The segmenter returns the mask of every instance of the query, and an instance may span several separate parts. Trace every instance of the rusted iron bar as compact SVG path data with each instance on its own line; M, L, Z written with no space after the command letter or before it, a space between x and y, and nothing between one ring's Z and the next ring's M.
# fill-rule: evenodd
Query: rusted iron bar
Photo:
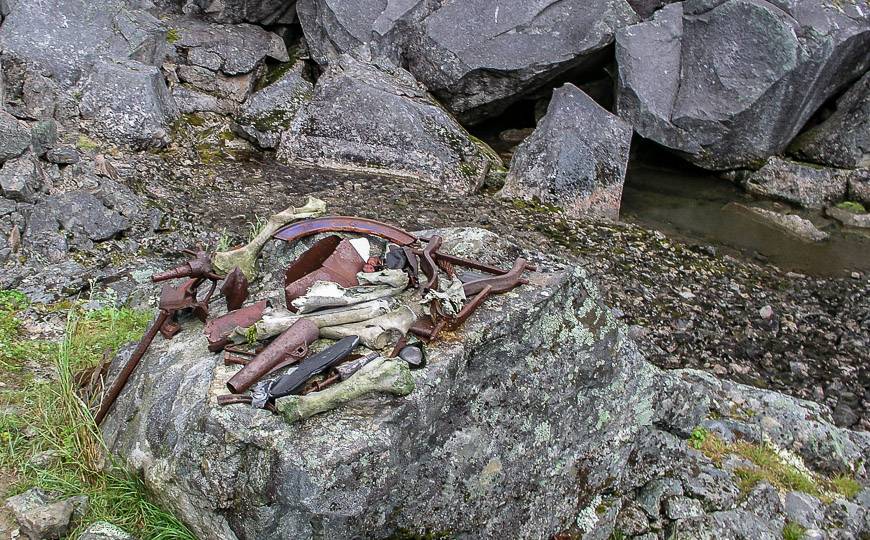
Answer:
M203 279L219 280L223 277L214 272L210 255L202 250L195 251L189 250L183 250L184 253L190 254L193 258L181 265L168 271L154 274L151 278L153 282L160 282L178 278L189 277Z
M479 293L489 286L490 289L489 293L496 294L506 292L522 284L526 284L529 282L521 277L523 273L528 268L528 264L525 259L517 258L511 270L501 275L472 281L464 284L463 288L467 297L470 297Z
M238 327L246 328L260 320L267 305L267 301L263 300L249 306L231 311L219 317L210 320L205 324L204 332L209 343L208 349L212 352L217 352L225 348L230 341L228 337L233 330Z
M430 241L420 254L420 267L422 272L427 276L428 280L426 284L422 286L424 290L430 290L437 289L438 285L438 267L433 255L441 247L443 240L440 236L433 236Z

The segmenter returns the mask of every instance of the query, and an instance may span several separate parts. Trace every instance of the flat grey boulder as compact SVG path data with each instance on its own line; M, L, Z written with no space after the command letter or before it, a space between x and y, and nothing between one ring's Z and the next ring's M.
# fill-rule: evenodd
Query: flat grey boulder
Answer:
M628 161L632 130L627 123L603 109L590 97L570 83L554 90L547 112L533 133L520 144L512 159L510 169L500 196L536 201L565 209L567 214L576 217L585 216L618 218L624 180Z
M748 176L745 186L749 192L786 201L806 208L820 208L841 201L846 198L850 182L870 179L870 169L854 170L830 168L773 157L760 169Z
M297 163L344 170L359 170L379 174L391 174L421 178L435 186L459 193L468 193L477 190L492 167L502 167L498 157L482 143L474 142L470 136L414 79L408 72L385 61L365 63L346 54L330 64L329 68L319 79L310 103L302 110L282 137L277 157L286 163Z
M449 0L444 2L396 1L381 2L318 0L301 0L296 7L313 59L323 64L340 54L353 51L361 45L369 44L378 52L403 60L403 64L463 122L473 123L499 113L525 93L540 87L564 72L597 63L603 58L602 50L612 43L614 30L637 21L637 15L625 0L572 0L557 2L500 2L496 0Z
M835 167L848 168L870 168L870 72L868 72L837 100L835 112L820 124L800 135L789 148L789 152L803 160Z
M254 142L261 148L278 148L283 131L290 127L292 121L303 106L312 98L314 85L302 77L303 63L297 63L276 81L252 93L240 107L233 125L233 130L240 135Z
M127 3L121 0L55 0L49 6L41 0L18 0L9 3L9 12L0 28L0 46L4 54L34 64L46 71L67 90L89 71L91 65L98 59L134 59L151 64L157 62L165 53L166 35L158 20L144 11L129 8Z
M158 68L133 61L116 62L106 61L97 63L93 72L84 83L80 105L82 117L93 122L94 130L107 139L138 148L161 147L168 143L170 126L178 116L178 110L169 92L164 79Z
M55 540L65 537L70 526L70 522L76 507L72 499L59 501L53 500L38 489L34 488L8 499L4 505L14 514L22 533L31 540Z
M31 145L31 134L27 125L5 111L0 110L0 163L19 156Z
M189 65L197 66L229 75L238 75L251 72L268 58L287 63L289 58L284 42L279 36L260 27L249 24L240 24L228 25L204 23L193 19L179 19L172 22L174 35L173 45L181 52Z
M788 214L762 208L744 205L740 203L730 203L724 208L728 211L740 213L749 217L763 224L781 231L804 242L819 242L829 239L829 234L817 228L811 221L796 214Z
M129 228L129 221L116 211L105 206L103 202L94 195L83 191L74 191L48 197L43 201L33 206L29 214L24 239L27 246L48 256L53 260L63 255L70 246L83 250L91 249L95 243L115 238Z
M639 135L668 147L699 166L716 170L744 167L757 168L759 162L783 151L821 105L870 67L870 12L855 3L836 5L807 0L786 3L757 0L729 0L713 2L694 0L664 6L652 20L622 29L616 33L616 53L618 68L617 112L634 126Z

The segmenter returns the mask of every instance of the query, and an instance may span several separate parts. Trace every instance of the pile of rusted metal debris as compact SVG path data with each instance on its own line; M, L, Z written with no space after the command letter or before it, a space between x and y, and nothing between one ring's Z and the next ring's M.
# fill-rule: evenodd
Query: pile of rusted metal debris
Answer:
M425 367L426 345L447 330L456 330L491 295L505 292L527 282L522 273L536 270L523 259L517 259L512 268L503 269L445 253L441 236L419 237L387 224L363 218L324 215L326 204L311 197L305 207L288 209L269 218L260 233L246 246L226 252L187 251L193 257L178 268L151 276L154 282L163 282L158 316L101 401L95 420L101 423L158 332L168 340L180 331L179 315L187 312L204 322L210 351L223 354L224 364L242 366L226 383L229 393L218 398L219 405L244 404L282 414L290 421L297 421L374 391L405 395L414 389L410 370ZM269 299L248 303L250 283L258 278L257 260L262 247L272 238L293 244L315 235L320 238L284 269L283 306L269 306ZM210 307L219 285L228 313L210 319ZM208 289L202 296L198 294L203 285Z

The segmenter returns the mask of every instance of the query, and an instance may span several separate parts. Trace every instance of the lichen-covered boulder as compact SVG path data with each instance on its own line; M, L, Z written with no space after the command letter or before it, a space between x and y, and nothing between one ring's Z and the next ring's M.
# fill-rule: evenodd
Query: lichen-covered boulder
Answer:
M349 55L344 55L330 64L329 69L319 78L310 103L302 110L284 133L278 151L278 158L287 163L295 163L347 170L360 170L378 174L391 174L421 178L436 187L460 193L470 193L480 187L490 170L502 167L500 160L486 145L473 139L426 91L408 72L384 60L362 62Z
M116 62L108 61L98 63L84 84L80 105L82 117L93 122L94 130L107 139L141 148L165 146L169 140L170 126L177 118L179 113L158 68L133 61Z
M31 134L26 125L7 112L0 110L0 163L10 159L21 155L31 145Z
M286 63L289 59L285 44L279 36L260 27L248 24L225 25L204 23L193 19L179 19L172 22L173 34L172 45L183 54L187 64L230 75L238 75L251 72L268 57Z
M280 141L281 135L290 125L302 107L311 99L313 92L313 84L304 78L302 74L303 64L300 62L291 67L275 81L251 94L240 107L232 127L235 132L255 143L262 148L276 148Z
M547 112L534 131L518 148L513 157L501 196L534 200L563 208L571 217L590 216L618 219L619 211L632 134L631 126L602 108L581 90L569 83L554 90Z
M17 0L7 3L8 12L0 29L0 47L4 55L35 64L52 76L64 88L70 88L87 72L96 59L134 59L151 65L162 58L166 45L166 33L158 20L147 12L129 7L128 3L121 0L57 0L47 4L40 0Z
M619 115L629 121L640 135L670 148L697 165L716 170L744 167L754 168L768 157L782 152L820 106L870 67L870 12L857 3L836 4L806 0L783 3L760 0L690 1L667 5L650 20L616 32L618 75L617 108Z
M870 169L849 170L826 167L773 157L760 169L751 174L747 179L745 186L749 192L786 201L806 208L821 208L827 205L838 202L846 198L850 182L870 180Z
M415 390L405 398L373 396L298 423L286 424L282 418L244 406L221 408L215 403L233 369L223 365L220 356L208 352L200 323L185 321L186 330L172 341L156 341L103 426L111 447L142 472L149 486L203 537L244 538L382 537L400 529L492 536L511 529L518 537L540 538L569 527L591 493L604 488L620 475L630 441L653 416L653 367L645 363L624 330L599 303L597 291L580 269L548 266L529 276L530 284L493 298L457 333L428 348L429 364L414 373ZM515 249L482 230L444 230L447 251L505 264Z
M802 134L793 142L789 149L790 153L804 160L835 167L852 168L870 168L870 71L837 100L836 109L826 120Z
M224 366L220 355L209 353L200 322L183 320L184 331L171 341L155 341L102 426L110 448L141 473L150 489L203 538L381 538L404 533L472 537L550 538L560 533L589 540L621 533L703 538L712 527L724 538L755 538L754 534L778 536L789 515L775 488L763 482L747 487L745 472L758 465L732 454L738 441L800 478L810 504L817 504L818 526L834 538L866 530L867 503L830 492L824 475L847 474L866 486L868 473L862 463L870 449L870 434L842 429L831 424L828 408L769 391L742 386L693 370L662 372L645 361L621 324L615 321L583 269L564 266L538 253L524 253L485 230L445 229L425 233L443 235L446 251L506 267L518 254L536 261L538 271L527 275L529 284L489 299L462 329L427 347L427 366L411 372L415 388L408 396L368 395L333 410L300 420L299 399L277 403L295 422L243 405L221 408L216 401L236 367ZM281 296L282 264L301 251L279 244L269 246L263 280ZM702 445L704 437L718 441L712 457ZM124 354L112 366L118 370Z

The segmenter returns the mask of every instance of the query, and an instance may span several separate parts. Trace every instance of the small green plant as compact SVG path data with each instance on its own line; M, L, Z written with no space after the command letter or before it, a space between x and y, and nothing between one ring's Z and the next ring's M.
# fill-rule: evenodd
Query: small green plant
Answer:
M853 213L860 214L866 213L868 211L866 209L861 203L853 201L844 201L837 204L836 207Z
M805 535L805 528L796 523L792 522L787 522L784 526L782 532L783 540L802 540Z
M267 221L259 216L255 216L255 221L251 221L247 222L248 228L249 226L248 242L252 241L262 230L265 225Z
M166 41L170 44L174 44L181 39L181 35L179 30L175 28L170 28L167 32L166 37Z
M694 429L690 435L689 442L690 446L698 450L702 448L704 443L707 439L709 433L707 429L699 426Z
M626 540L626 536L624 532L620 529L619 528L615 528L610 535L608 540Z
M228 251L232 246L230 237L226 230L227 229L223 229L217 241L215 251L220 252L224 251Z

